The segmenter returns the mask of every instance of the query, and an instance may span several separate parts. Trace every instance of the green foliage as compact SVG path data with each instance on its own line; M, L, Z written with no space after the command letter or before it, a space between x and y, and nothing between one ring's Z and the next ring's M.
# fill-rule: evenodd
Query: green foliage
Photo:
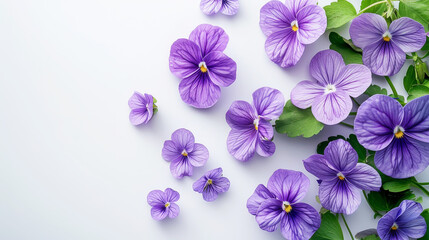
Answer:
M384 2L384 4L379 4L369 8L362 12L363 13L375 13L381 15L385 12L387 11L387 6ZM380 2L383 0L362 0L360 8L360 12L361 11L371 5L378 2Z
M391 94L387 95L395 99L403 106L404 106L406 105L404 96L400 95L399 94L396 98L394 95L395 94Z
M331 4L324 7L327 17L327 29L337 28L347 23L357 16L357 14L356 10L352 4L345 0L339 0L336 2L332 2Z
M410 177L412 178L400 179L394 179L392 178L383 182L383 189L387 190L394 193L402 192L407 190L410 189L410 188L416 180L414 177Z
M368 88L364 93L365 94L369 96L370 97L377 94L387 95L387 90L384 88L379 87L381 86L375 85L374 84L369 87Z
M362 240L380 240L380 236L379 238L378 235L372 234L374 235L370 235L361 239Z
M410 65L408 69L407 70L405 77L404 75L403 83L404 87L407 92L409 92L413 85L414 85L418 82L416 80L415 69L413 65Z
M356 234L356 239L367 240L379 240L378 234L376 229L369 229L362 231Z
M422 96L429 95L429 87L427 87L423 85L415 85L408 91L409 95L407 99L408 102L414 99Z
M426 228L429 229L429 209L425 209L421 214L421 215L425 220L428 227ZM421 238L418 239L420 240L429 240L429 230L427 230L425 235Z
M331 240L333 239L338 240L342 240L344 239L342 230L337 216L328 211L321 215L321 225L319 229L313 235L310 240Z
M337 33L332 31L329 35L329 39L331 43L330 48L331 49L336 51L341 54L346 64L353 64L351 63L363 64L362 59L362 50L354 45L351 40L346 39L341 36Z
M429 51L429 37L426 37L426 41L425 45L420 49L422 50Z
M424 27L426 31L429 31L429 0L400 0L399 7L399 13L401 17L408 17L413 19L421 23Z
M310 108L306 109L301 109L294 106L290 100L286 104L284 108L283 113L275 123L275 128L278 133L286 134L290 137L294 137L301 136L308 138L319 133L323 129L324 125L316 120L312 113Z
M421 198L416 198L415 194L410 190L408 190L396 193L392 193L392 192L382 189L378 192L373 192L373 191L368 194L368 202L372 209L379 212L386 212L398 206L404 200L422 201L421 200Z

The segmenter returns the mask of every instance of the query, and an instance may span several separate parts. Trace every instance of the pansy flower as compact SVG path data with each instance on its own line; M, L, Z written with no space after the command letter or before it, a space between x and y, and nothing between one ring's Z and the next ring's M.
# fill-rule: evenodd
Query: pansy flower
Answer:
M170 188L166 188L164 192L160 190L154 190L149 193L147 197L147 201L151 207L151 214L152 218L158 221L164 219L168 216L170 218L176 218L179 214L180 210L179 206L175 202L179 201L180 195L177 191Z
M273 232L280 226L283 237L287 239L294 240L298 239L303 240L308 240L320 226L321 220L319 213L310 205L305 203L300 202L304 197L308 189L310 182L308 178L302 172L280 169L273 173L268 182L267 187L261 184L256 189L254 193L247 201L247 207L250 213L255 216L260 228L266 231Z
M350 143L341 139L339 139L329 143L324 152L324 155L316 154L311 156L303 162L307 171L319 178L320 185L319 188L319 198L323 207L336 213L340 213L351 214L356 211L361 202L361 190L375 191L379 191L381 184L381 178L377 171L369 165L362 163L358 163L358 157L357 153L350 144Z
M383 173L394 178L406 178L414 176L424 170L429 164L429 95L418 98L411 101L404 107L396 100L388 96L382 95L374 95L363 103L359 108L355 120L354 127L355 133L360 143L368 150L377 151L374 158L375 166Z
M316 54L312 59L310 63L310 72L312 76L316 81L303 80L291 91L291 102L297 107L304 109L310 107L315 118L322 123L329 125L334 125L344 120L349 114L353 105L350 97L357 97L364 93L371 83L372 79L370 70L367 67L360 64L353 64L345 65L342 56L334 50L325 50Z
M363 63L370 68L373 73L382 76L390 76L398 73L404 64L406 59L406 52L414 52L420 50L426 41L424 26L411 18L403 17L393 21L389 27L383 17L377 14L371 13L363 13L352 21L349 31L351 39L356 46L363 49Z
M281 114L285 103L285 99L280 91L268 87L264 87L257 90L253 94L253 104L243 101L234 101L226 114L226 120L231 128L227 141L228 152L238 160L242 161L246 161L253 157L256 151L260 155L266 157L271 156L275 151L275 145L272 141L273 135L273 128L270 122L270 120L278 118Z
M222 168L217 168L212 170L211 170L206 173L193 184L193 190L197 192L202 193L203 199L208 202L211 202L217 199L218 195L225 192L229 190L230 182L227 177L223 177L222 172L223 172Z
M171 136L171 140L165 141L162 151L162 155L164 159L170 163L170 170L172 174L175 178L181 179L185 176L192 176L193 172L193 167L200 167L204 166L207 161L209 157L209 153L206 147L199 143L195 143L194 135L187 129L182 128L175 131Z
M382 217L380 219L377 226L377 232L381 240L399 240L418 239L424 236L427 230L427 226L424 218L420 215L423 211L421 204L410 200L404 200L398 207L394 208L387 213Z
M317 5L317 0L286 0L284 4L276 0L272 0L263 6L260 11L260 26L264 34L268 37L265 43L265 49L267 54L272 61L284 68L294 66L300 59L304 51L306 45L315 42L325 31L327 24L327 20L324 9Z
M219 12L226 15L234 15L238 12L239 6L239 0L201 0L200 7L203 13L207 15L211 15L215 14Z
M152 95L146 93L142 94L136 91L130 98L128 102L129 107L131 108L131 111L129 115L130 122L134 125L147 124L151 119L156 112L157 110L157 106L155 105L156 101L153 97Z
M232 84L236 78L236 63L230 58L223 53L228 43L228 36L222 28L206 24L199 25L190 35L188 39L179 39L173 43L170 51L169 64L171 72L181 80L179 87L180 96L185 103L197 108L207 108L211 107L217 102L220 97L221 91L220 87L226 87Z

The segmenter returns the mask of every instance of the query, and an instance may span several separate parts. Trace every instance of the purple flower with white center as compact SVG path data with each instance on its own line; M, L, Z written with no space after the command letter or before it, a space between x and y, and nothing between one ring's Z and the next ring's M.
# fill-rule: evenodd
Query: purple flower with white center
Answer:
M271 232L275 231L280 223L281 232L284 238L291 240L308 240L320 226L321 222L320 215L311 205L299 202L304 198L310 184L309 179L302 172L280 169L273 173L268 182L267 187L261 184L256 189L253 195L248 199L247 204L248 212L255 216L261 229Z
M414 52L420 50L425 43L426 39L424 28L421 24L414 20L406 17L403 17L393 21L389 27L383 17L377 14L369 13L363 13L352 21L349 32L352 40L355 45L363 49L363 63L370 68L373 73L382 76L389 76L397 74L404 64L406 59L406 52Z
M199 143L195 143L194 135L187 129L182 128L175 131L172 135L170 140L165 141L162 151L162 156L166 161L171 162L170 166L170 170L172 174L175 178L181 179L185 176L192 176L193 172L193 167L200 167L204 166L207 161L209 157L209 153L206 147Z
M234 15L238 12L239 6L239 0L201 0L200 7L204 14L209 15L213 15L219 12L226 15Z
M312 76L316 81L303 80L291 91L291 102L297 107L304 109L311 107L312 112L317 120L327 125L334 125L344 120L349 114L353 105L350 97L357 97L364 93L371 83L372 79L370 70L366 66L359 64L353 64L345 65L342 56L334 50L325 50L316 54L312 59L310 63L310 72Z
M156 112L157 111L157 107L155 104L156 101L151 94L142 94L136 91L130 98L128 102L128 104L131 109L131 111L129 115L130 122L134 125L147 124L151 119Z
M361 197L360 190L379 191L381 184L381 178L377 171L369 165L362 163L358 163L358 155L349 142L339 139L329 143L324 152L324 155L316 154L303 161L306 170L317 177L321 180L319 187L319 198L322 206L327 209L337 213L351 214L356 211L361 202Z
M217 168L212 170L211 170L206 173L193 184L193 190L197 192L202 193L203 199L208 202L215 201L220 193L228 192L230 186L230 182L227 177L223 177L222 172L223 172L222 168Z
M207 108L211 107L217 102L220 97L221 91L220 87L226 87L232 84L236 78L236 63L230 58L223 53L227 45L229 38L222 28L206 24L199 25L190 35L188 39L179 39L173 43L170 51L169 64L171 72L176 76L182 79L179 85L180 96L185 103L197 108Z
M166 188L164 192L160 190L153 190L148 194L147 199L148 204L152 207L151 212L152 218L157 221L165 219L168 215L169 218L176 218L179 214L180 210L179 206L175 202L179 201L180 195L177 191L170 188Z
M410 200L405 200L401 202L399 207L394 208L384 215L379 221L377 227L377 232L381 239L382 240L399 240L418 239L424 236L427 230L427 226L424 218L420 215L423 211L421 204Z
M392 98L384 95L374 95L363 103L359 108L355 120L354 127L355 133L360 143L368 150L376 151L374 161L377 168L385 174L394 178L406 178L414 176L424 170L429 164L429 95L412 100L403 107L399 102Z
M242 161L246 161L252 158L256 152L263 157L271 156L275 151L275 145L272 141L273 135L273 128L270 122L270 120L278 118L281 114L285 103L285 99L280 91L268 87L264 87L257 90L253 93L253 105L244 101L234 101L226 114L226 120L231 128L227 141L228 152L238 160Z
M324 9L317 5L317 0L286 0L285 4L276 0L272 0L263 6L260 11L260 26L264 34L268 37L265 43L265 49L267 54L272 61L284 68L294 66L299 60L304 52L305 46L314 42L324 33L327 25L327 20Z

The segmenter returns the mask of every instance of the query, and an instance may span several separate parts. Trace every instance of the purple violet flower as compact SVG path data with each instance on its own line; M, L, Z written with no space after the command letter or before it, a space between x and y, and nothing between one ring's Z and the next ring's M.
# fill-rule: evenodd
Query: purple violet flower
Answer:
M327 20L324 9L317 5L317 0L286 0L284 4L278 0L273 0L264 5L260 11L260 26L264 34L268 37L265 43L265 49L267 54L272 61L284 68L294 66L299 60L304 52L305 46L314 42L324 33L327 25Z
M248 212L256 216L256 220L262 230L271 232L275 231L280 223L281 232L284 238L292 240L308 240L320 226L321 220L319 213L310 205L305 203L300 203L307 191L310 184L309 179L302 172L280 169L273 173L268 182L267 187L261 184L256 189L252 196L248 199L247 204Z
M296 86L291 92L290 98L292 103L297 107L304 109L311 107L312 112L317 120L327 125L334 125L344 120L349 114L353 105L350 97L357 97L364 93L371 83L372 79L370 70L367 67L360 64L353 64L345 65L342 56L334 50L324 50L316 54L312 59L310 63L310 72L312 76L316 81L305 80L300 82Z
M236 78L236 63L230 58L223 53L228 43L228 36L222 28L206 24L199 25L190 35L188 39L179 39L173 43L170 53L169 62L170 69L173 74L181 79L179 86L180 96L185 103L197 108L207 108L211 107L217 102L220 97L221 91L220 87L226 87L232 84Z
M359 108L355 120L354 126L355 133L360 143L369 150L377 151L374 158L375 166L383 173L394 178L406 178L414 176L424 170L429 164L429 95L412 100L403 107L399 102L392 98L384 95L374 95L363 103Z
M129 115L130 122L134 125L147 124L151 119L156 112L157 110L157 106L155 105L156 101L156 99L154 99L152 95L148 94L145 93L144 95L136 91L130 98L128 102L128 104L131 109L131 111Z
M238 12L239 6L239 0L201 0L200 7L203 13L207 15L211 15L215 14L219 12L226 15L234 15Z
M414 20L406 17L403 17L393 21L389 27L383 17L377 14L371 13L363 13L352 21L349 32L352 40L355 45L363 49L363 63L370 68L373 73L382 76L389 76L397 74L404 64L406 59L406 52L414 52L420 50L425 43L426 40L424 28L421 24Z
M410 200L405 200L401 202L399 207L394 208L387 213L382 217L380 219L377 226L377 232L381 239L382 240L407 240L410 238L414 239L418 239L424 236L427 230L427 226L424 218L420 215L423 211L421 204Z
M193 167L200 167L204 166L207 161L209 157L209 153L206 147L202 144L196 143L193 134L189 130L182 128L175 131L171 136L171 140L166 140L163 147L162 152L162 156L166 161L171 162L170 166L170 170L172 174L175 178L181 179L185 176L192 176L193 172Z
M222 168L218 168L211 170L206 173L193 184L193 190L197 192L202 193L203 199L208 202L216 201L218 194L223 193L228 191L230 186L230 182L227 177L223 177L222 172L223 172Z
M152 218L157 221L162 220L168 216L170 218L176 218L179 214L180 210L179 206L175 202L179 201L180 195L177 191L170 188L166 188L164 192L160 190L153 190L148 194L147 199L148 204L152 207L151 212Z
M358 157L357 153L350 144L350 143L341 139L339 139L329 143L324 152L324 155L316 154L303 161L306 170L320 179L319 194L320 202L323 207L336 213L340 213L351 214L356 211L361 202L361 197L360 190L379 191L381 184L381 178L377 171L369 165L362 163L358 163Z
M246 161L253 157L255 152L264 157L271 156L275 151L275 145L272 141L273 135L273 128L270 122L270 120L278 118L281 114L285 103L285 99L280 91L268 87L264 87L257 90L253 94L253 105L244 101L234 101L226 114L226 120L231 128L227 141L228 152L238 160L242 161Z

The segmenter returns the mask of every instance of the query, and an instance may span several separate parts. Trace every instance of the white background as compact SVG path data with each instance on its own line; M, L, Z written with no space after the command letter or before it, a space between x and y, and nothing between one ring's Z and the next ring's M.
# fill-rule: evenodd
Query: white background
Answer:
M205 16L199 9L199 0L124 0L120 1L92 0L38 0L0 0L0 239L163 239L167 240L212 239L283 239L279 231L271 233L260 230L253 216L247 212L246 201L260 182L264 184L276 169L285 168L303 171L311 180L311 187L304 201L319 209L320 205L314 200L318 190L316 179L305 171L301 161L315 152L316 144L332 135L348 134L349 130L342 126L327 127L317 136L310 139L296 138L275 134L276 152L271 158L256 157L247 163L241 163L231 157L226 149L226 140L229 130L225 120L225 114L231 103L238 99L250 101L252 92L263 85L280 89L288 100L292 88L301 80L309 79L308 64L314 53L329 47L327 33L316 42L306 47L303 57L295 67L283 70L268 59L264 49L265 38L259 27L259 10L268 1L242 0L238 15L230 17L219 15L212 17ZM207 110L194 109L181 101L178 90L179 80L170 73L168 63L170 46L177 38L185 38L200 23L209 23L223 27L231 39L225 53L238 63L237 80L232 86L222 89L222 97L215 106ZM169 164L162 159L161 152L164 140L169 139L172 132L182 127L192 130L198 143L202 143L209 149L210 158L206 166L196 170L193 177L177 180L170 175ZM152 220L146 198L149 191L171 187L181 193L179 203L181 212L178 218L161 222ZM206 171L221 166L224 170L224 175L231 180L231 189L212 204L203 201L202 196L192 190L192 183ZM129 123L127 102L134 90L150 93L158 99L159 112L147 126L135 127ZM369 207L364 200L357 212L347 218L353 233L376 226ZM394 80L397 87L402 90L402 79L405 67ZM429 175L427 170L417 178L428 182ZM339 30L348 37L348 27ZM382 79L375 79L376 83L386 86ZM323 1L319 4L323 6L331 1ZM359 7L359 1L354 1L355 6Z

